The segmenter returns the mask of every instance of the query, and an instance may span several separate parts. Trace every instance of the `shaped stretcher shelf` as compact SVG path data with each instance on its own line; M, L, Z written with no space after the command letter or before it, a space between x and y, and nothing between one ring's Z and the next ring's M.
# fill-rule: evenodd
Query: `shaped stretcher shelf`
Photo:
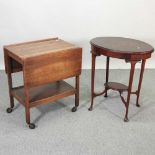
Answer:
M110 89L122 92L125 91L129 90L127 89L129 88L125 85L120 83L114 82L108 82L104 84L106 88L107 87L109 89Z

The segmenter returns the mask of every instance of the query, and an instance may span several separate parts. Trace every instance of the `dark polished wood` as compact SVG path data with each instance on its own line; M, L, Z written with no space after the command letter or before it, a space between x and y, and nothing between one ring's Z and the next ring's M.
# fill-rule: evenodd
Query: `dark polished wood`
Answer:
M133 94L137 95L136 104L137 107L139 107L139 98L142 82L145 65L146 59L150 58L152 53L155 49L150 45L144 42L137 40L128 38L114 37L98 37L93 39L90 42L91 46L92 60L92 65L91 86L91 104L89 110L93 110L93 105L94 97L96 97L105 94L105 97L107 97L107 91L110 89L118 91L120 95L121 99L124 104L126 108L126 110L124 120L125 122L129 121L128 117L128 113L130 98L131 94ZM125 85L120 83L114 82L109 82L109 65L110 57L114 58L123 59L124 59L126 63L130 63L131 65L129 80L128 86ZM103 55L107 57L106 68L106 76L105 89L100 93L95 93L94 91L95 71L95 64L96 56L101 56L99 55ZM135 68L135 66L137 62L142 62L138 87L137 91L132 92L132 86ZM122 95L124 91L128 92L127 96L127 100L126 101Z
M7 109L8 113L12 112L14 105L14 98L16 98L19 102L23 104L25 108L26 120L27 123L31 129L35 128L35 125L31 123L30 118L30 108L43 104L68 96L75 94L75 106L71 109L74 113L79 105L79 77L81 73L82 53L82 49L74 45L57 38L51 38L42 40L9 45L5 46L4 47L5 68L8 78L9 91L10 101L11 107ZM19 87L13 88L12 79L12 73L20 72L18 71L23 71L23 77L24 85ZM76 77L75 84L75 88L74 88L62 80L71 77Z
M120 83L112 82L107 82L103 85L105 85L105 88L115 90L117 90L121 92L129 90L127 89L129 88L125 85Z
M109 77L109 65L110 57L107 57L106 64L106 83L108 83ZM105 97L107 97L107 89L108 91L106 84L105 86Z
M76 79L75 86L76 91L75 94L75 105L72 109L72 112L75 112L76 111L78 106L79 106L79 86L80 80L79 76L74 77L76 78L75 81Z
M141 69L139 81L138 88L139 89L135 92L137 93L136 106L140 107L138 106L140 106L138 102L139 102L139 98L141 87L143 76L145 65L146 60L142 60Z
M89 109L91 111L93 107L94 95L95 97L94 90L94 85L95 71L95 65L96 59L96 55L92 54L92 65L91 78L91 105Z

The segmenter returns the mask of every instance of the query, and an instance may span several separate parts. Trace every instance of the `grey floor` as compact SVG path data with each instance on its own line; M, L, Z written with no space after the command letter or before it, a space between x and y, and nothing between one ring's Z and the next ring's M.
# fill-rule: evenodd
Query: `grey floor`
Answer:
M154 86L155 70L145 70L145 72L140 99L141 108L137 108L135 105L135 96L132 95L130 104L129 115L130 122L124 123L123 121L125 109L121 101L117 92L113 91L109 91L109 97L105 99L103 96L96 98L94 104L95 104L94 109L91 113L87 110L90 104L90 70L83 70L81 78L80 93L80 105L78 111L75 113L70 112L70 110L74 104L74 98L73 96L65 98L50 104L31 109L31 119L37 126L36 130L31 130L26 126L24 108L16 101L15 110L10 114L6 114L6 108L9 106L8 89L6 76L4 71L0 71L0 116L0 155L25 155L29 154L40 155L116 155L155 155L155 91ZM129 70L110 70L110 81L118 81L127 84L128 82ZM105 70L96 70L96 91L102 91L105 77ZM21 84L22 79L20 74L14 75L15 86ZM133 88L135 91L137 84L137 80L139 76L139 70L136 70L134 80ZM69 79L68 82L72 84L74 83L73 79ZM126 96L125 92L123 96Z

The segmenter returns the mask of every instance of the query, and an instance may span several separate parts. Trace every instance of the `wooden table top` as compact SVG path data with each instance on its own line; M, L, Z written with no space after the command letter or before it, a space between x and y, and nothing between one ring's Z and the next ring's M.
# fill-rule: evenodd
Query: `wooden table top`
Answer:
M115 52L115 53L119 52L117 53L133 54L137 54L152 53L154 50L152 46L144 42L137 40L128 38L116 37L99 37L95 38L90 41L91 45L99 48L104 49L107 51Z
M25 59L26 58L40 55L45 54L47 54L53 52L59 52L63 50L64 51L70 49L78 48L78 47L72 44L57 38L50 38L52 39L47 39L35 41L22 43L10 45L4 46L4 48L16 56L21 59Z

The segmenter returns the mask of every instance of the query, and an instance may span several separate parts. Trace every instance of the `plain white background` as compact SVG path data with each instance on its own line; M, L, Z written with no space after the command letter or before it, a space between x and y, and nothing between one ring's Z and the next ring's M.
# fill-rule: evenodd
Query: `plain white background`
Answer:
M149 43L155 47L155 0L75 0L9 0L0 0L0 69L4 69L3 50L3 45L6 45L12 43L27 41L46 38L51 37L58 37L78 45L83 48L83 68L90 68L91 66L90 46L89 43L90 39L97 36L115 36L128 37L137 39L142 40ZM110 68L130 68L129 64L125 64L123 60L118 60L114 59L116 60L111 61ZM147 61L146 68L155 68L155 57L153 53L153 57ZM98 58L97 64L97 68L105 68L105 58Z

